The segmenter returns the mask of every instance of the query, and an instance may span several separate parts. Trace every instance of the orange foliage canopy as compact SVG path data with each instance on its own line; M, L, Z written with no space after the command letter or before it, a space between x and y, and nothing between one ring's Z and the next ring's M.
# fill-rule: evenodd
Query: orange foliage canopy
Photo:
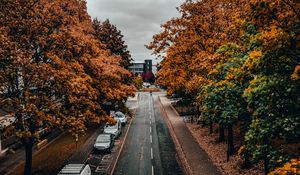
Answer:
M122 78L130 76L129 72L120 66L120 58L117 56L110 56L109 51L101 49L102 44L93 34L94 31L91 20L86 9L86 2L83 0L67 0L69 1L57 0L53 1L47 0L32 0L24 1L14 0L0 1L4 8L0 11L0 16L6 16L0 19L0 41L1 45L0 54L0 82L1 94L0 98L1 110L4 110L17 118L17 123L16 128L20 137L26 142L30 139L35 137L39 128L46 128L55 125L63 127L68 126L72 132L77 133L86 129L86 123L90 121L104 121L109 120L102 108L104 103L127 98L129 95L133 95L135 88L129 84L123 84Z
M239 23L238 17L240 17L244 15L243 5L245 1L236 0L232 1L225 0L217 1L206 0L202 1L191 1L187 0L179 9L181 17L173 19L162 25L163 31L159 34L153 36L153 40L147 47L153 50L153 53L164 58L161 64L161 69L158 73L158 83L168 88L168 93L185 93L195 95L201 86L207 83L207 75L216 65L220 60L215 54L216 50L225 43L229 42L239 36L240 34L239 30L235 30L233 22Z

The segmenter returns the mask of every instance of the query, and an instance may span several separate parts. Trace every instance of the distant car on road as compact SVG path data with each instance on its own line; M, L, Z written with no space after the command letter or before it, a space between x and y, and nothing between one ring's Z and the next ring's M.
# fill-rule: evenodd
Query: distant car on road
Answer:
M94 145L94 150L97 151L104 151L111 152L111 150L114 145L114 139L112 134L99 134L97 138Z
M127 119L126 115L119 111L117 112L115 112L114 117L115 119L119 119L121 123L123 126L126 125L127 121Z
M105 125L104 129L104 133L111 134L113 135L114 139L118 138L122 131L122 128L121 123L119 119L116 119L117 122L115 123L117 124L111 125L108 123Z
M143 83L144 88L148 88L152 85L150 83L146 82Z
M82 164L68 164L57 174L60 175L91 175L91 170L89 165L87 164L88 165Z

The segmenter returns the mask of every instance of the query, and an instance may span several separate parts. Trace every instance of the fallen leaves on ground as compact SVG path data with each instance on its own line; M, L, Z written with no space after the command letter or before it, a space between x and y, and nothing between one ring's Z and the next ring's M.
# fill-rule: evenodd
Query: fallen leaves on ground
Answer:
M217 143L216 141L218 137L218 133L214 133L210 135L208 135L208 128L201 128L199 125L195 124L187 123L186 125L202 149L204 149L207 153L210 158L213 162L220 170L224 175L254 175L252 174L258 175L263 174L263 168L262 164L259 164L252 167L248 169L242 169L241 166L243 161L240 157L240 156L236 154L230 157L230 161L228 163L226 159L226 154L227 146L225 142L221 143Z

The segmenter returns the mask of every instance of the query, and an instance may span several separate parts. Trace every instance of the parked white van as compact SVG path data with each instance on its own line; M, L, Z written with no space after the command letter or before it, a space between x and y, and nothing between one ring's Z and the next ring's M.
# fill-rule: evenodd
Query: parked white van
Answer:
M60 175L91 175L91 170L89 165L87 164L88 165L82 164L68 164L57 174Z

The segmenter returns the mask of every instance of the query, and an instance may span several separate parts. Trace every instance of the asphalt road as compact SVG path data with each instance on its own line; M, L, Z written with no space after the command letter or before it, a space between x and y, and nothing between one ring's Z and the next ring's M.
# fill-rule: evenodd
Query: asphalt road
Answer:
M166 124L163 118L158 99L158 96L162 93L155 93L151 94L146 92L144 93L140 93L139 102L137 108L136 115L133 121L126 140L123 150L121 154L114 173L116 175L157 175L162 174L183 175L182 170L177 161L177 159L175 147L170 135Z

